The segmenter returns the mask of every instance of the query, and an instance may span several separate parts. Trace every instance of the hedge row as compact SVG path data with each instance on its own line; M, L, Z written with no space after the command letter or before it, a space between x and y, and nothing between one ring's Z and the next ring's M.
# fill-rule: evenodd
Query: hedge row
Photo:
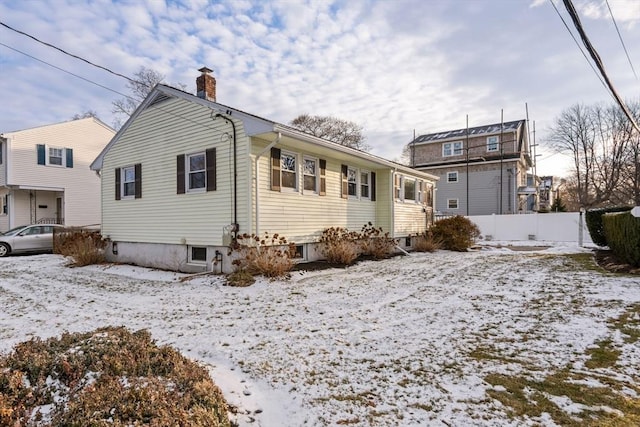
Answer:
M597 246L608 246L607 240L605 236L602 217L605 213L625 212L630 210L633 208L626 206L619 206L617 207L597 208L588 210L585 215L586 223L588 229L592 240Z
M640 218L635 217L628 212L622 212L620 213L610 214L602 216L603 227L607 244L616 256L621 259L636 267L640 266Z

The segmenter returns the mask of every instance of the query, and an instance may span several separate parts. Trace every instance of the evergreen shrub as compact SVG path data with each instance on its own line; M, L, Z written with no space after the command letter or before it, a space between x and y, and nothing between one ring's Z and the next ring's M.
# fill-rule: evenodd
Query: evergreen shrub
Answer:
M605 213L623 212L631 210L631 207L625 206L616 206L618 207L597 208L586 210L585 217L587 227L592 240L597 246L608 246L604 231L602 217Z
M602 216L603 229L607 244L617 257L636 267L640 267L640 218L635 217L628 212L606 214Z

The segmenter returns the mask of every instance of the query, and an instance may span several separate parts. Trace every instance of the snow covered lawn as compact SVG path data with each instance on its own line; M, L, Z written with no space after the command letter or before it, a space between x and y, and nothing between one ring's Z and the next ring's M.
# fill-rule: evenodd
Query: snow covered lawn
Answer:
M519 252L494 248L468 253L440 252L407 256L376 262L364 262L350 268L294 273L289 281L260 281L248 288L227 287L219 276L202 276L180 281L187 275L120 265L67 268L62 257L55 255L21 256L0 259L0 351L8 353L14 344L35 337L47 338L65 332L89 331L107 325L149 330L159 344L169 344L208 367L230 403L238 407L237 420L241 426L357 425L362 426L460 426L577 425L589 415L640 416L640 375L640 278L603 273L594 266L588 250L575 247L555 247L545 250ZM602 399L588 404L576 399L590 393Z

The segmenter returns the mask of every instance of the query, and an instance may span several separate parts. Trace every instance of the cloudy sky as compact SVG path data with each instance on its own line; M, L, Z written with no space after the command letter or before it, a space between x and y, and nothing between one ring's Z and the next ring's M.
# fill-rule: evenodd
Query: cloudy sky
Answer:
M230 0L214 1L130 0L8 0L0 3L0 21L90 61L130 77L143 66L164 74L168 84L182 83L194 94L197 69L205 65L215 70L219 102L285 124L301 113L335 116L361 124L373 153L391 159L399 158L402 147L416 134L463 128L468 114L470 127L499 122L503 109L505 121L525 118L525 102L537 131L539 174L565 174L565 163L545 146L549 128L560 111L576 103L613 102L548 0ZM106 124L113 124L112 101L127 93L126 80L72 58L6 28L0 26L0 133L71 119L72 115L93 109ZM611 79L624 99L640 98L640 82L634 75L604 0L574 0L589 37L601 56ZM607 0L636 71L640 76L640 2L633 0ZM576 33L561 1L554 1L572 31Z

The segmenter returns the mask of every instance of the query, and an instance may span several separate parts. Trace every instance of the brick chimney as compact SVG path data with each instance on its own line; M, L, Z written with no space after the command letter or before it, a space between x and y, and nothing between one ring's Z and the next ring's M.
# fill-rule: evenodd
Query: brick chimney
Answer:
M196 80L197 92L197 96L204 99L215 102L216 100L216 79L210 74L214 71L206 67L203 67L198 70L202 73Z

